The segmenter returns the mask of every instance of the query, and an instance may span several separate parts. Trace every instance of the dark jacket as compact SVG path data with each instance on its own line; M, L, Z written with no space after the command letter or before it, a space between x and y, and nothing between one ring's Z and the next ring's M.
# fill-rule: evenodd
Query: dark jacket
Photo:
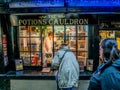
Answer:
M120 90L120 59L116 59L114 63L110 63L110 61L109 61L106 63L99 66L97 70L91 78L89 83L88 90Z

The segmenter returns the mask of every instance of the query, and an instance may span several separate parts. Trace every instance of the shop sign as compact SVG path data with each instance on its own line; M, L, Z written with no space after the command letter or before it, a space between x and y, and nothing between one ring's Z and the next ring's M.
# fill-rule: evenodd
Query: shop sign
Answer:
M120 16L118 15L110 15L104 16L104 14L101 18L100 16L99 24L100 22L99 27L101 29L111 29L109 28L114 29L120 29L120 18L119 20Z
M60 14L54 14L56 15L52 14L54 15L47 14L49 15L42 15L36 16L38 15L34 16L30 15L32 16L21 16L18 21L20 26L23 25L86 25L90 22L89 21L87 17L79 17L79 15L74 16L76 15L66 15L66 16L63 14L58 15Z
M78 25L85 24L83 25L88 24L88 19L67 19L69 20L65 19L47 19L49 20L43 19L20 19L19 21L19 25Z

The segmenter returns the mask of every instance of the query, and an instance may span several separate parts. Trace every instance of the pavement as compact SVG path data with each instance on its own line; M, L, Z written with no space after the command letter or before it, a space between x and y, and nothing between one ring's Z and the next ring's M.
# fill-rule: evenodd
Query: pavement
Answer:
M56 84L55 80L11 80L10 83L10 90L56 90ZM88 84L89 84L89 80L80 80L79 83L79 87L77 88L74 89L76 90L87 90Z

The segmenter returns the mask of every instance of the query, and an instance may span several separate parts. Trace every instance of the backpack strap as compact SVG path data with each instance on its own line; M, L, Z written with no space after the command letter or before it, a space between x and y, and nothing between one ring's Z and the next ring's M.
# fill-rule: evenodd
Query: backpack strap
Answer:
M67 52L66 50L63 55L60 59L60 63L61 63L63 58Z

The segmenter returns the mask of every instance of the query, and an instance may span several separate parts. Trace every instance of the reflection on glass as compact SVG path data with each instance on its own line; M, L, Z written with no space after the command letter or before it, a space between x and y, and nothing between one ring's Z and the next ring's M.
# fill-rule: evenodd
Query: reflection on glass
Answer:
M47 67L51 64L53 56L54 55L55 55L58 50L61 46L62 43L64 42L68 43L70 48L77 58L80 65L84 67L81 67L83 70L86 65L86 60L88 57L88 25L54 25L55 26L50 25L46 25L44 26L20 26L19 29L19 39L20 53L20 57L23 58L24 62L24 65L29 66L38 66L43 65L43 67ZM41 64L41 60L42 62L44 64Z
M54 51L58 50L61 46L61 45L64 41L64 26L60 25L62 26L54 26Z
M42 38L42 42L43 42L42 46L43 60L43 67L48 67L48 62L51 62L52 58L53 50L53 29L51 25L46 25L48 26L41 26L43 27ZM49 55L52 57L47 57Z
M66 27L66 41L68 42L69 46L72 51L76 51L77 48L75 47L77 47L76 42L76 26L68 25Z
M41 65L40 61L41 63L41 53L37 52L32 52L34 53L30 53L32 54L31 57L31 62L32 66L40 66Z
M88 52L80 51L81 52L77 52L78 64L79 62L80 68L80 72L84 72L84 68L86 65L87 60L88 56Z
M86 63L88 56L88 25L77 25L77 56L80 67L80 72L84 72L85 67L84 69L85 65L86 67Z
M19 40L20 54L20 58L22 58L24 63L24 66L32 66L30 65L34 66L32 65L36 66L39 66L41 61L41 56L38 56L41 51L41 35L40 26L19 26ZM35 52L37 53L34 53Z

